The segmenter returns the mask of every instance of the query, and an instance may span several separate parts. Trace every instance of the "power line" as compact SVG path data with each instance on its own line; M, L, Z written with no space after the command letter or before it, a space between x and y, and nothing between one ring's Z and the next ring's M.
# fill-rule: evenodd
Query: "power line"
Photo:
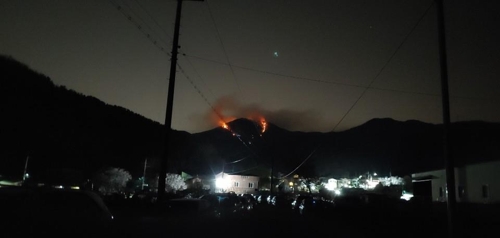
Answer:
M157 33L152 27L147 24L147 22L142 19L139 14L137 14L129 4L125 1L123 1L124 5L130 9L131 13L135 15L137 19L139 19L140 22L141 20L143 24L148 27L151 31L152 32L164 43L168 46L171 44L165 41L161 38L160 34ZM142 6L141 4L140 6Z
M286 74L282 74L274 72L258 69L237 65L232 65L233 67L255 72L271 75L287 78L290 78L300 80L309 81L328 84L339 85L358 88L367 89L400 93L436 97L440 97L442 94L419 92L397 89L383 88L370 86L366 86L354 84L323 80L292 75ZM189 54L183 53L181 54L187 58L194 58L200 60L214 63L224 65L230 65L220 61L209 59L203 57L191 55ZM476 97L456 96L449 96L452 98L457 98L473 100L486 101L490 101L493 99Z
M225 163L226 164L232 164L237 163L243 161L249 157L251 156L245 156L244 158L229 162Z
M177 65L180 71L190 83L194 88L197 92L204 100L210 107L217 116L224 124L225 125L227 125L227 123L224 119L224 118L213 106L206 97L201 91L195 84L193 81L187 74L178 62ZM240 135L231 129L232 128L227 127L226 129L230 131L247 149L257 157L261 157L256 153L242 140Z
M224 45L218 28L212 13L209 2L207 0L207 7L212 21L216 31L217 35L217 37L220 43L224 54L229 66L234 80L239 92L241 92L241 88L240 87L234 71L233 67L230 62Z
M112 0L107 0L131 22L160 50L168 56L171 56L171 54L165 51L164 47L163 47L148 33L144 29L141 23L135 20L133 16L123 11L123 7ZM186 73L179 63L177 64L181 72L193 87L202 98L211 108L214 112L224 124L227 124L224 119L222 115L217 111L198 87L191 79ZM258 157L259 157L240 137L240 135L233 131L229 127L229 129L233 135L237 135L238 140L251 152ZM152 31L157 34L143 19L138 16L126 2L125 5L129 7L131 12L145 25ZM206 84L205 82L194 66L188 58L185 58L188 62L193 68L193 69L197 75L208 88L209 92L213 94ZM155 19L136 1L148 14L153 20L157 26L161 28ZM245 159L250 156L247 157L238 161L239 162ZM234 71L233 74L234 77Z
M194 58L201 60L225 65L243 69L250 71L252 71L271 75L289 78L297 79L316 82L329 84L340 85L349 86L354 87L365 88L365 86L352 84L338 82L323 80L311 78L297 76L293 75L283 74L267 71L238 65L230 64L214 60L192 55L188 55L184 53L183 56Z
M189 58L185 57L186 60L190 65L193 69L194 72L197 76L202 82L205 86L211 95L213 100L214 99L215 101L215 97L212 91L206 82L203 78L199 73L195 66L194 65Z
M141 1L134 0L145 13L152 19L155 24L167 37L172 39L173 37L168 34L159 24L155 18L151 15L149 11L144 8L144 6L139 2Z
M119 4L112 0L108 0L109 3L120 12L121 12L126 19L130 22L136 26L136 27L151 43L168 56L172 55L166 50L164 46L161 46L160 42L153 37L150 33L146 32L145 28L137 21L135 19L132 15L127 13L123 11L124 8Z
M418 20L407 35L403 38L402 42L399 44L386 62L376 75L371 81L368 86L364 88L363 92L361 94L348 110L342 117L340 121L335 125L331 132L334 132L335 130L357 104L371 86L375 80L379 77L386 67L394 57L396 54L414 31L422 20L427 14L431 8L434 4L433 0L430 5ZM326 139L325 139L293 170L285 176L281 177L284 178L288 176L297 170L308 160L312 157L312 156L318 149L320 147L325 143Z
M333 131L341 124L346 117L357 104L374 82L381 74L394 57L417 27L425 16L426 16L429 11L434 4L433 0L430 5L418 20L407 35L406 35L402 41L397 47L383 66L369 84L363 91L361 94L348 110L343 116L341 119L335 126L332 130Z

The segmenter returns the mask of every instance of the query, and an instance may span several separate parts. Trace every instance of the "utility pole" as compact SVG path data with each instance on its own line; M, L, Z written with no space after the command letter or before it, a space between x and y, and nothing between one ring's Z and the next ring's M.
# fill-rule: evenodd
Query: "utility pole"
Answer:
M29 155L28 155L25 161L25 164L23 176L23 184L26 179L27 177L27 172L29 157Z
M158 200L162 201L164 199L165 189L166 175L168 163L168 155L170 143L171 127L173 104L174 93L176 72L177 59L178 49L179 48L178 43L180 27L180 23L182 4L183 0L178 0L176 13L175 24L171 57L170 72L168 92L167 100L166 113L164 127L164 136L163 147L164 147L162 156L160 172L158 186Z
M147 162L147 158L145 158L143 173L142 185L142 189L140 190L144 190L145 185L145 181Z
M438 32L439 48L440 68L441 82L442 98L443 120L443 138L445 166L446 171L447 191L448 191L447 198L448 233L448 237L454 237L455 232L455 228L456 196L455 182L454 163L453 158L450 152L449 133L450 135L450 115L449 102L448 81L447 60L446 45L445 28L444 13L443 0L437 0L437 14Z
M173 103L176 71L177 59L179 44L178 45L179 39L180 24L182 4L183 0L177 0L177 5L174 31L170 69L170 74L168 91L167 100L166 113L164 127L164 136L163 147L164 147L162 155L160 170L158 185L158 200L162 201L165 197L165 184L168 162L168 155L171 138L172 131L171 127ZM194 1L204 1L202 0L191 0Z
M274 167L274 156L272 157L271 166L271 173L270 188L270 194L272 197L273 193L273 189L274 185L273 181Z

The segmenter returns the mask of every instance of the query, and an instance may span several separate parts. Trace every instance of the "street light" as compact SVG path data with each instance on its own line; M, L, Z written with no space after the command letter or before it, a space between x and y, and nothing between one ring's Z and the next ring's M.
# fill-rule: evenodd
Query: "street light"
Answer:
M229 180L224 178L217 178L216 181L216 187L219 188L224 189L228 188L229 184Z

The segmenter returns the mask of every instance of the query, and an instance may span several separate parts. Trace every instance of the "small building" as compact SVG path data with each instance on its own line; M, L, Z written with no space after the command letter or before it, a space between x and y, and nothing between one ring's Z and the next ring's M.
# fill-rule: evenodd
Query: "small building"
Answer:
M259 177L254 175L244 174L230 174L221 172L221 173L215 175L215 183L216 187L215 192L234 192L238 194L252 194L257 192L259 187Z
M455 167L455 176L456 196L457 202L482 203L500 203L500 160L490 162L466 165L462 167ZM413 190L414 196L427 197L433 201L446 202L448 194L446 187L446 171L443 169L412 174Z

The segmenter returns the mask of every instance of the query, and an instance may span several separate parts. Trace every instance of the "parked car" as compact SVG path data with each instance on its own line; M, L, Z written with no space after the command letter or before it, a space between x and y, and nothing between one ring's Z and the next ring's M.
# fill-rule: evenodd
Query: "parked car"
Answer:
M302 215L312 216L311 215L319 216L331 213L333 211L334 205L332 202L324 200L324 199L317 197L308 197L304 199L303 199L300 206L299 207L299 213Z
M247 199L247 201L252 208L253 210L257 204L257 201L254 195L252 194L242 194L242 198L243 197Z
M212 208L209 201L204 199L194 198L182 198L178 199L172 199L167 202L167 215L175 219L185 219L183 218L191 219L195 219L216 218L217 215Z
M242 202L236 194L228 193L217 193L215 194L210 194L201 196L200 198L208 201L219 217L225 217L229 216L238 215L243 209Z
M268 204L266 203L270 202L271 197L269 193L270 192L261 192L261 193L257 195L257 202L260 204Z
M278 208L284 208L288 209L290 204L291 204L292 200L290 197L282 194L281 195L275 196L274 195L270 202L270 203Z
M300 195L296 197L291 203L292 210L294 210L298 212L299 211L299 207L302 203L303 200L307 198L311 198L313 196L309 195Z

